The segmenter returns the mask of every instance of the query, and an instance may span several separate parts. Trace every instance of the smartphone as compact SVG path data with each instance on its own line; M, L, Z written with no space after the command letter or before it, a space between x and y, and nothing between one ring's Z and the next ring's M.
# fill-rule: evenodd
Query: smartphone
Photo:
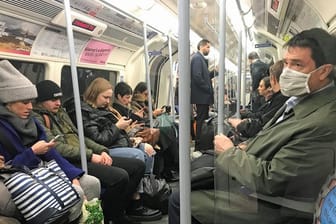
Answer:
M56 136L50 141L55 141L60 137L64 136L60 134Z

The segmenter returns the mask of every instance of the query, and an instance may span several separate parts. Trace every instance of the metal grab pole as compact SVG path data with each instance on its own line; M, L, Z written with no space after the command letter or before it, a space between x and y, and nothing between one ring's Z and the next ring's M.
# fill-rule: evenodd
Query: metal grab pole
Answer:
M178 35L179 39L178 43L179 81L179 151L180 180L180 224L191 224L190 196L191 189L190 180L190 118L191 114L190 93L190 42L189 38L190 28L190 0L186 0L184 1L178 1Z
M149 65L149 60L147 42L147 25L144 21L143 26L143 31L144 45L145 67L146 75L146 79L148 95L148 110L150 122L150 128L153 128L153 118L152 101L151 86L150 82Z
M219 71L218 92L218 126L217 130L218 134L223 133L224 129L224 105L225 85L225 81L224 77L225 69L225 57L226 29L226 0L221 0L220 3L220 26L219 39L220 45L219 66Z
M245 109L246 107L246 76L247 58L247 33L248 31L245 27L244 32L244 38L245 36L244 43L243 60L243 67L242 65L243 72L242 79L243 77L242 86L242 97L243 95L242 102L242 109Z
M240 111L241 93L241 85L242 67L242 31L240 31L239 34L239 40L238 45L239 43L238 60L238 69L237 73L238 77L237 82L237 100L236 111L236 115L234 115L238 118L240 118Z
M84 133L83 129L82 116L80 102L79 88L78 83L78 79L76 67L76 57L74 44L74 40L72 26L71 14L70 1L68 0L64 0L65 13L66 19L66 25L67 33L69 48L70 56L70 60L73 88L75 107L77 123L79 139L80 146L81 162L82 168L87 174L87 166L86 149L84 139Z
M169 91L169 95L168 106L169 104L171 105L172 113L173 120L175 120L175 105L174 94L175 96L174 82L173 77L174 79L173 72L173 67L172 54L171 37L172 36L168 35L168 43L169 57L170 73Z

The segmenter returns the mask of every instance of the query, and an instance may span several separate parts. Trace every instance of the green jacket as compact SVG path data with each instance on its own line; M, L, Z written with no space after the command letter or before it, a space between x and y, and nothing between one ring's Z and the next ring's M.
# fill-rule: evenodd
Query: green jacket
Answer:
M291 215L286 213L279 207L265 203L261 200L255 201L253 216L246 216L247 206L243 210L244 205L240 205L233 210L232 205L239 203L231 201L237 196L243 197L246 192L241 191L243 185L253 192L269 196L303 201L315 201L327 176L335 170L336 128L336 87L331 87L306 97L293 108L294 114L276 124L277 119L281 116L283 110L279 110L276 114L254 138L250 140L245 151L236 148L232 148L220 154L216 159L217 177L217 186L226 186L226 190L218 187L216 189L234 193L230 197L231 204L229 208L227 201L217 201L216 206L221 211L217 211L222 220L228 220L222 223L242 223L245 216L253 223L287 223L283 222L271 221L272 217L290 221ZM195 192L194 195L198 195L197 201L203 202L198 204L192 195L192 211L194 216L205 223L212 223L214 213L209 212L208 207L214 202L209 195ZM267 220L267 222L261 222L260 220ZM227 174L231 178L225 178ZM246 201L252 201L247 197Z
M332 87L307 97L293 108L295 114L275 125L275 122L282 113L281 109L257 136L250 141L245 151L233 149L229 150L218 157L217 162L222 170L227 173L236 178L237 181L245 185L259 193L275 196L290 197L316 198L327 176L334 170L336 142L336 88Z
M75 126L66 112L63 108L60 108L56 115L38 106L35 106L33 114L42 124L46 131L48 140L50 140L58 134L64 135L56 140L56 148L59 153L70 161L75 162L80 162L81 158L80 153L79 141L78 132ZM93 153L100 155L103 152L108 152L107 148L97 143L86 137L85 138L86 152L87 160L90 161ZM45 119L43 115L47 115L50 119L50 129L46 127L46 123Z

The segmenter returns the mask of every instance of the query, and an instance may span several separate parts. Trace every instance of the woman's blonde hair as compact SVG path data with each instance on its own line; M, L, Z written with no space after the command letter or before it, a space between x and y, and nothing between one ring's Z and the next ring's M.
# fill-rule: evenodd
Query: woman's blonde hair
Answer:
M96 107L96 101L99 94L107 90L112 89L112 87L111 83L107 80L103 78L97 77L99 78L94 79L87 88L84 93L83 98L85 102L94 107Z

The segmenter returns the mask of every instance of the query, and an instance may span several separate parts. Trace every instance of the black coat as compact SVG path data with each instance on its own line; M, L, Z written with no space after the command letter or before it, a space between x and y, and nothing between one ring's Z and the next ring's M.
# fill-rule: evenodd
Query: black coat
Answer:
M279 92L273 94L272 98L266 102L263 106L262 113L257 116L256 117L247 119L241 122L237 127L237 131L242 134L242 136L250 138L250 137L254 137L263 127L267 122L273 118L275 114L284 104L288 98L288 97L282 95L280 90Z
M268 65L260 60L258 58L258 60L252 63L251 63L250 67L252 80L252 90L255 91L258 89L260 81L263 77L267 76L268 69Z
M129 118L133 120L132 121L144 122L144 119L135 114L134 114L132 110L118 103L114 102L112 106L113 106L114 109L118 111L121 115Z
M105 109L94 108L84 102L81 102L81 107L83 123L84 133L86 137L88 137L97 143L103 145L108 148L125 147L132 147L132 144L127 134L124 130L120 130L115 124L118 120L113 114L113 113ZM68 111L69 114L72 119L75 117L75 110L70 108Z
M206 104L210 105L214 103L214 93L212 84L211 80L214 76L214 72L209 72L207 62L203 55L199 52L198 52L192 57L191 62L191 103L194 104ZM182 93L181 89L180 92Z

